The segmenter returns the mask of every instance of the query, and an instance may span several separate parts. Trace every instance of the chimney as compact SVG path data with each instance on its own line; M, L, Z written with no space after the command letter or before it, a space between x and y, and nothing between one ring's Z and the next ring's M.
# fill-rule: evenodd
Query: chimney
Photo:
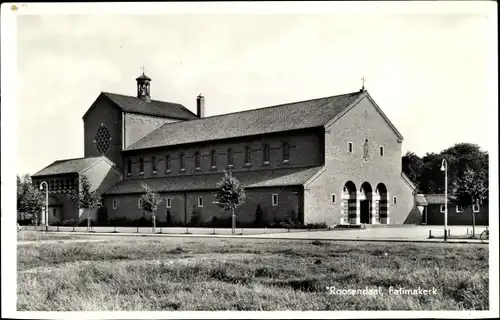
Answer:
M204 118L205 114L205 98L200 93L197 98L197 114L198 118Z

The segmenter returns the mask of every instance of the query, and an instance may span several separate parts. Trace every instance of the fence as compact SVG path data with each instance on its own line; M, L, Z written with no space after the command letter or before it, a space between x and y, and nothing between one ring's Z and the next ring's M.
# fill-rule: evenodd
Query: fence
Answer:
M231 228L211 228L189 227L157 227L154 234L204 234L227 235L231 234ZM111 233L124 234L153 234L153 227L113 227L95 226L90 229L90 233L100 233L107 234ZM327 229L297 229L275 228L236 228L236 234L241 235L282 233L295 232L314 231L329 230ZM36 230L40 231L57 232L75 232L84 233L88 232L87 227L57 226L40 226L36 227L32 226L21 226L21 230L32 231Z

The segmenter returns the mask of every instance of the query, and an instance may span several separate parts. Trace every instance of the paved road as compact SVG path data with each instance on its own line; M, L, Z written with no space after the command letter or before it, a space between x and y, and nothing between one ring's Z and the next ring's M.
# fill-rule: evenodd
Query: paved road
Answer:
M421 226L416 226L414 227L404 227L376 228L360 229L338 230L326 231L302 232L290 234L284 233L279 233L260 235L263 238L283 238L281 237L291 238L298 237L303 238L326 239L354 239L375 240L379 240L383 239L388 240L429 240L429 229L434 237L443 237L444 233L444 227L436 226L429 227ZM463 226L453 226L449 228L451 236L463 236L471 232L471 228ZM484 227L476 227L475 233L478 235L486 228Z

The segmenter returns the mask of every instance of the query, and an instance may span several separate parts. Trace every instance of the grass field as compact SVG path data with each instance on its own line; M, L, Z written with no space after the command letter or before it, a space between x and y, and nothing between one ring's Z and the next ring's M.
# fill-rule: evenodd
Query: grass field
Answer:
M246 239L215 239L169 238L160 240L124 238L102 243L61 243L18 246L18 310L46 311L179 310L464 310L489 310L488 291L488 247L483 245L368 243L254 240ZM331 295L326 286L342 289L360 289L381 287L384 295ZM436 295L392 295L387 291L390 287L410 289L436 289Z

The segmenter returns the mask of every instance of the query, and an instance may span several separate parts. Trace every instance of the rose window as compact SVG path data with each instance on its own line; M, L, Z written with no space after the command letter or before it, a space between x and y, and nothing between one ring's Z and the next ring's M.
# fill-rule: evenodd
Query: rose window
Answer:
M96 134L94 142L98 151L102 154L104 154L108 149L110 144L111 138L111 136L107 128L103 126L101 126L98 130Z

